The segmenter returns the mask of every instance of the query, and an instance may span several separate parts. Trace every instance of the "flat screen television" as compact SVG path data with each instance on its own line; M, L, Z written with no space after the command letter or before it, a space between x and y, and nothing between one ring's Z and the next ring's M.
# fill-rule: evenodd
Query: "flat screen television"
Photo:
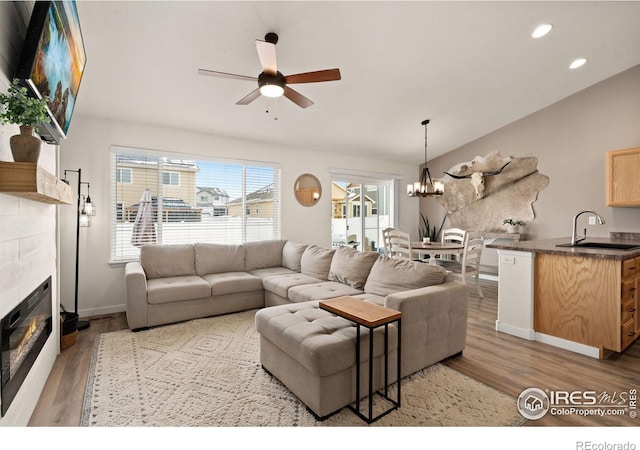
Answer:
M36 1L28 28L16 76L32 95L46 100L51 123L38 126L38 132L42 140L49 143L59 144L62 139L66 138L77 97L86 62L85 50L75 1Z

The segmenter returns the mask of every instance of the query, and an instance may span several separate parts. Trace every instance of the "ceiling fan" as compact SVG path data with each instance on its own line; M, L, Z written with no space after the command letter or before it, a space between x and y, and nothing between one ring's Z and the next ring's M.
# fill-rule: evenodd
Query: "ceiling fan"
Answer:
M309 72L285 76L277 70L276 53L275 47L278 41L278 35L271 32L265 35L264 41L256 39L256 46L259 58L263 71L256 77L228 73L203 69L197 70L200 75L251 81L257 81L258 87L236 103L238 105L247 105L262 95L274 98L284 96L302 108L306 108L313 105L312 101L298 92L290 88L289 84L309 83L341 80L340 69L332 69Z

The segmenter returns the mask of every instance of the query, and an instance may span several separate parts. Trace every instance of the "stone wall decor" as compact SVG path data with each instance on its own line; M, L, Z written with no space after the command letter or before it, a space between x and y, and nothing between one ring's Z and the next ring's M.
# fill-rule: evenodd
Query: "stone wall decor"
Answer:
M457 164L446 172L442 180L445 184L444 195L437 199L447 211L451 227L480 231L502 231L504 218L515 217L526 222L533 220L535 216L532 205L538 195L549 183L548 177L539 173L537 169L537 157L514 158L501 156L498 151L494 150L484 157L478 156L471 161Z

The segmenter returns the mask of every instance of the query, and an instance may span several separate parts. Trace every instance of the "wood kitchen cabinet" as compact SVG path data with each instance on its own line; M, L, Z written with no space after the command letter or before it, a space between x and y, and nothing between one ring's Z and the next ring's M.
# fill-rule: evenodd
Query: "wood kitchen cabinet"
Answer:
M608 206L631 207L640 206L640 148L633 148L631 149L611 151L606 153L606 188L607 202Z
M640 321L638 316L640 279L640 257L630 258L622 260L584 256L573 256L553 254L537 254L535 262L534 306L534 328L536 332L542 333L600 349L600 357L604 358L612 351L621 352L633 342L640 334Z
M638 312L640 305L640 296L639 292L640 284L640 257L625 259L622 264L622 279L621 302L621 340L623 349L632 343L640 334L640 318Z

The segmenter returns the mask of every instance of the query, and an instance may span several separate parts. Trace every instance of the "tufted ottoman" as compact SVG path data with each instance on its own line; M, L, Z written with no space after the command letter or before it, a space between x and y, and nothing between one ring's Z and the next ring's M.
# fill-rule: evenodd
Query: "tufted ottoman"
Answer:
M356 341L356 328L353 323L319 308L316 301L268 307L260 310L255 315L256 328L260 336L260 360L263 368L277 378L302 401L315 416L321 420L355 401L356 389L355 345ZM373 375L374 392L382 388L384 383L384 328L374 330L374 352ZM368 386L368 357L369 331L361 328L361 386ZM389 325L389 360L394 362L397 355L397 327ZM396 364L389 364L389 383L396 381Z

